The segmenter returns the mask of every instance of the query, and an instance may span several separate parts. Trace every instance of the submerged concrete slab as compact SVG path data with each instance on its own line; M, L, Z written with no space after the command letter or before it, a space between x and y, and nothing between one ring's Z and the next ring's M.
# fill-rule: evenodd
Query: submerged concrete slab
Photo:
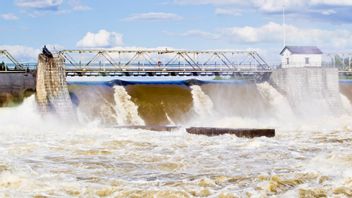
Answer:
M228 134L235 135L238 137L252 138L257 137L274 137L275 135L275 129L240 129L224 128L220 128L202 127L190 127L192 128L187 128L186 131L191 134L201 135L214 136Z
M125 129L140 129L154 131L167 131L171 132L171 131L179 129L181 127L175 126L152 126L136 125L133 125L129 126L117 126L114 128Z

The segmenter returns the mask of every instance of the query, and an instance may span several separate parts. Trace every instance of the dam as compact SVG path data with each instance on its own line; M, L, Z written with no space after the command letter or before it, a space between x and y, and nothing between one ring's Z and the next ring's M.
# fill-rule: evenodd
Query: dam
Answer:
M231 117L248 117L277 119L283 107L288 115L292 120L313 118L322 113L329 115L341 115L347 112L344 109L350 98L346 84L339 84L339 71L335 68L326 67L284 68L279 69L269 66L259 54L254 51L202 51L170 50L63 50L57 53L56 58L52 63L44 61L43 56L39 56L38 66L32 70L19 63L7 52L3 51L16 67L11 71L5 71L4 75L10 72L16 72L20 75L26 75L30 80L25 82L20 90L37 90L36 97L41 111L55 111L62 116L75 117L73 111L78 111L85 119L96 120L104 124L124 126L133 125L139 126L144 125L154 126L161 125L192 125L203 124L205 120L209 120L209 126L216 126L210 120L220 115L225 115ZM200 118L187 123L188 117L196 117ZM306 109L318 103L317 109ZM273 96L277 101L281 97L280 105L273 101ZM269 124L263 127L275 127ZM342 97L340 91L347 95Z
M283 197L326 196L349 196L350 181L351 111L352 85L348 79L341 79L339 69L331 67L271 68L264 71L262 67L244 68L225 70L226 65L218 70L173 71L165 72L163 62L159 64L161 69L154 71L118 68L114 71L103 61L92 64L93 69L83 68L86 63L77 61L77 70L65 70L70 61L55 53L52 59L40 54L37 68L27 70L25 64L22 70L3 71L0 75L13 75L13 82L19 83L18 90L29 90L27 96L14 107L7 106L0 109L0 124L2 128L0 149L4 151L0 162L0 195L28 196L87 197L214 197L279 196ZM229 135L220 135L227 129L242 129L242 135L251 137L246 132L247 128L275 129L275 135L269 130L269 136L250 139ZM210 136L200 136L199 130L205 127L222 127L211 132ZM59 116L52 119L51 115L45 113L46 108ZM164 131L153 130L156 125L166 126ZM119 128L119 126L142 126L149 128ZM167 127L181 126L168 133ZM73 112L75 119L65 116ZM71 120L81 125L70 125ZM169 67L180 67L176 64ZM17 81L22 78L28 81ZM159 67L157 61L154 67Z
M1 0L0 11L0 198L256 198L352 198L352 14L352 0L144 0L137 1L67 0Z

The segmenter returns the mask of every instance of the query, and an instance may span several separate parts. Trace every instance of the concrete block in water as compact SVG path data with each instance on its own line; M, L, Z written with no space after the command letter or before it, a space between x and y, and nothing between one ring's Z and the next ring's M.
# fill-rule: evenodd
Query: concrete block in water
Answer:
M171 131L179 129L179 127L175 126L149 126L139 125L136 125L132 126L118 126L114 128L125 129L140 129L154 131L166 131L171 132Z
M190 127L192 128L187 128L186 131L191 134L201 135L214 136L228 134L235 135L238 137L252 138L257 137L263 137L261 136L268 137L274 137L275 135L275 129L239 129L225 128L221 128L201 127Z

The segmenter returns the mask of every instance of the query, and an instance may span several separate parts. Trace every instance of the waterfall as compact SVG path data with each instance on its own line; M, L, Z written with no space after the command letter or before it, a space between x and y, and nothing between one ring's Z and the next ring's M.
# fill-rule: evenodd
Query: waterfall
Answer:
M120 125L145 125L143 119L139 116L138 111L138 106L133 103L131 99L131 97L127 92L123 86L114 86L114 91L115 109L117 116L117 124Z
M174 121L170 118L167 112L165 112L166 117L169 123L169 125L175 126L176 125Z
M342 94L340 94L341 99L342 103L342 105L347 114L352 115L352 105L348 98L344 95Z
M204 117L208 116L213 114L213 109L214 105L212 101L209 96L205 94L202 90L200 86L196 85L192 85L191 87L191 91L193 102L193 106L194 110L199 116Z
M72 102L68 92L65 73L63 59L62 57L47 57L41 53L38 58L37 74L36 95L36 100L38 104L38 107L42 113L46 113L51 112L57 115L60 119L72 122L76 118L75 115Z
M293 111L286 97L285 97L267 82L257 84L257 88L262 97L268 102L273 110L274 116L278 119L282 119L284 115L284 119L290 120L294 119L295 116Z

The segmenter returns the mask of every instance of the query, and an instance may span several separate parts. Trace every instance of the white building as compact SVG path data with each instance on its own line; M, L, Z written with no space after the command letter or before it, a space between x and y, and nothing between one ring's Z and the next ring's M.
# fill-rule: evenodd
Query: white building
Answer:
M282 68L304 67L321 67L322 65L322 51L318 48L314 46L286 46L281 52L280 54L282 58L281 64Z

